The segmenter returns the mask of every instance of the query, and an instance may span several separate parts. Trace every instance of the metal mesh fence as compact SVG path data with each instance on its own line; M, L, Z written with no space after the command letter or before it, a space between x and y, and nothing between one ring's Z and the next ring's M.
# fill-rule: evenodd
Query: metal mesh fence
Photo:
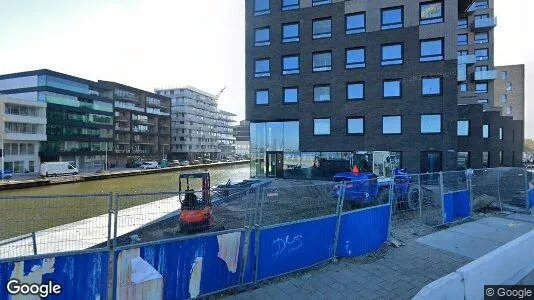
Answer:
M499 173L499 169L478 169L473 171L471 188L472 198L472 208L473 212L485 212L489 210L494 210L496 209L501 210L500 193L499 188L500 184Z
M443 189L443 193L448 193L469 190L468 176L466 171L452 171L450 172L442 172Z
M318 183L311 185L299 185L296 180L294 185L277 187L275 181L270 187L262 189L260 204L260 214L259 219L256 224L263 226L290 222L335 214L337 209L338 197L335 190L337 184L332 182L324 183Z
M511 206L519 208L526 208L527 204L526 200L528 195L526 195L528 179L526 178L525 169L523 168L498 168L499 176L499 185L500 199L502 204L506 206Z
M109 226L109 211L112 199L111 194L89 194L83 195L31 196L20 196L0 197L0 219L2 223L0 230L0 259L32 255L82 250L93 247L106 247L110 231Z

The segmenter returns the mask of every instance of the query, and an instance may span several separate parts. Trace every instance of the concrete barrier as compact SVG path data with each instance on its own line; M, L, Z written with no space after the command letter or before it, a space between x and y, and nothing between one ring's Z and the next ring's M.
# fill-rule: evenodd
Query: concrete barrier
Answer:
M456 271L429 284L421 289L419 293L413 298L418 300L427 299L484 299L484 285L516 284L534 270L534 230L533 230L466 265L460 268Z

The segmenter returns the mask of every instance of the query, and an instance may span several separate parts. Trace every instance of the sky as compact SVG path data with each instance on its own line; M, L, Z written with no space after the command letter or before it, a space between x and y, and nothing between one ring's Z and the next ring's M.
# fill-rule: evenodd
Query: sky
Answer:
M244 118L245 96L245 43L244 0L35 0L0 0L0 74L45 68L92 80L110 80L150 91L155 88L191 85L214 94L226 87L219 99L219 107L237 114L238 121ZM534 91L531 83L534 78L534 43L524 34L530 25L527 13L534 11L534 0L495 0L495 7L498 24L495 31L495 65L526 64L526 137L534 137L534 103L528 98Z

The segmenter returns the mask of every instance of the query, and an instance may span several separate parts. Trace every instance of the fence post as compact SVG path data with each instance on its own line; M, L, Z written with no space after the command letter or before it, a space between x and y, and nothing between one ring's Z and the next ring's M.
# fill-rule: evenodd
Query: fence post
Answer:
M114 229L113 240L113 244L112 242L113 249L115 249L117 245L117 241L118 223L119 205L119 201L120 195L118 194L116 194L115 201L115 207L114 214L115 212L114 219L114 226L113 231Z
M113 209L112 205L113 199L113 193L110 193L108 201L108 228L107 247L110 251L111 249L111 238L112 232L111 234L112 228L112 224L111 226L112 221L112 217Z
M528 211L529 208L529 184L527 176L528 178L528 173L526 168L523 168L524 173L525 189L526 193L525 191L525 206Z
M417 176L416 174L418 181L418 190L419 214L421 221L422 219L422 203L424 199L423 194L422 196L421 178L420 174L418 174ZM410 196L409 194L408 197Z
M391 239L391 229L392 219L393 213L396 208L397 202L396 204L396 199L394 199L394 189L395 175L393 175L392 178L391 182L390 180L389 194L390 214L388 222L388 232L387 237L388 235L388 241L392 240Z
M33 249L34 255L37 255L37 251L36 236L35 232L32 232L31 238L32 236Z
M474 174L474 172L473 170L469 170L471 171L467 172L467 188L469 193L470 209L470 215L474 214L473 213L473 206L474 198L473 193L472 182Z
M265 194L265 188L260 188L262 189L258 189L257 196L257 202L261 202L256 206L258 209L258 220L255 219L254 225L255 229L255 242L254 255L255 257L253 275L253 284L256 284L258 279L259 257L260 235L261 229L262 215L262 211Z
M243 260L240 277L240 284L244 284L245 279L245 275L247 267L247 263L250 258L249 257L250 240L251 230L251 221L247 219L251 217L247 215L251 214L250 213L248 207L250 204L249 197L251 192L251 188L250 187L247 191L246 195L247 203L248 203L247 208L245 214L245 243L243 249Z
M338 242L339 238L339 233L343 209L343 205L344 201L346 184L347 183L343 182L341 187L341 191L339 196L338 198L336 210L337 220L335 232L334 236L334 240L332 254L331 253L333 262L337 261L336 255Z
M497 190L498 200L499 202L500 210L503 211L503 207L501 199L500 186L500 168L501 167L497 168Z
M444 188L443 177L443 173L441 170L439 173L440 192L441 203L442 217L442 224L444 224L446 223L446 219L444 203Z

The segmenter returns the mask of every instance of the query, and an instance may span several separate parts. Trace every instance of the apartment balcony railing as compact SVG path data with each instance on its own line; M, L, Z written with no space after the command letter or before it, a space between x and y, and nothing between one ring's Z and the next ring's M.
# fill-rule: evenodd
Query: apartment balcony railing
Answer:
M462 55L458 56L458 64L474 64L476 61L476 55Z
M474 80L477 81L488 81L495 80L497 77L497 71L495 70L488 70L484 71L476 71L474 74Z
M496 25L497 27L497 19L496 17L493 17L489 18L485 18L475 19L474 24L474 29L477 30L487 30L495 27Z
M150 152L150 150L132 150L131 152L135 154L149 154Z
M130 128L129 127L115 126L115 130L122 131L124 131L129 132L130 130Z
M477 10L486 9L488 9L489 8L487 2L481 1L475 1L468 7L467 12L473 12Z
M130 150L128 149L117 149L116 148L115 153L122 154L126 154L130 153Z

